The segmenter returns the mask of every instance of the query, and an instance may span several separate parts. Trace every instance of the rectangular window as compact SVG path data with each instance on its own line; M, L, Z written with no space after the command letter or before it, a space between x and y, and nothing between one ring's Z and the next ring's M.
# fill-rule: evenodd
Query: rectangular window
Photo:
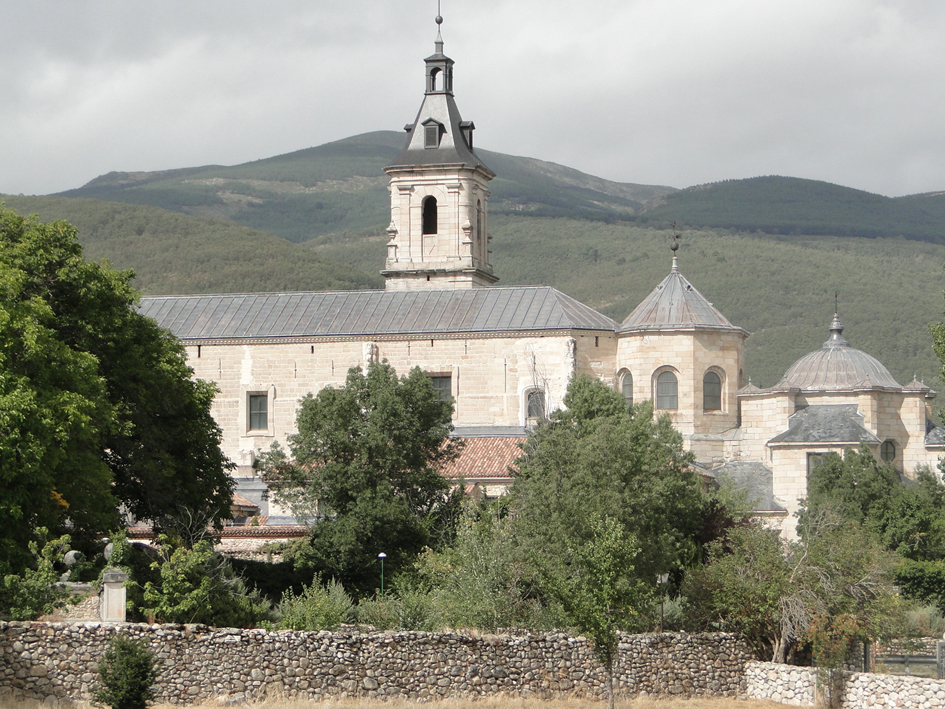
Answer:
M259 430L268 430L268 396L265 394L248 394L248 430L252 431Z
M451 375L434 375L429 377L437 394L438 401L448 401L452 399L452 390Z
M425 148L437 148L439 144L440 132L440 128L438 124L434 124L425 126Z
M808 476L817 468L824 464L825 453L808 453L807 458Z

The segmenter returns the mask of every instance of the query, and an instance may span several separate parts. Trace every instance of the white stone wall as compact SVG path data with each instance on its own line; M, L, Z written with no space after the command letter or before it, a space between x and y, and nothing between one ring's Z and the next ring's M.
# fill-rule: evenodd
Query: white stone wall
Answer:
M284 445L288 435L294 432L298 403L307 393L315 394L325 386L342 387L350 367L365 367L370 359L388 360L400 375L417 366L430 374L451 375L455 407L453 423L458 426L479 425L514 426L526 424L527 392L535 387L545 390L547 412L560 408L572 373L583 372L609 381L614 370L615 338L613 332L545 332L543 336L515 335L493 337L340 339L283 343L188 344L186 351L196 377L216 382L220 389L214 401L213 415L224 431L223 452L240 466L242 474L249 475L255 451L267 449L274 440ZM268 398L269 424L265 430L249 430L248 395L265 394Z
M676 375L678 384L678 409L666 411L687 441L693 434L718 434L733 428L737 420L737 404L735 396L743 366L744 335L740 332L717 330L682 330L660 331L653 330L619 334L617 349L617 375L628 370L633 376L635 401L656 400L656 378L661 371L670 370ZM719 374L722 381L722 411L704 412L703 407L703 378L710 369Z
M945 680L935 680L919 677L865 673L845 673L845 680L841 695L841 706L845 709L931 709L945 706ZM798 706L814 706L817 669L772 663L752 661L746 664L745 672L748 698L769 701Z

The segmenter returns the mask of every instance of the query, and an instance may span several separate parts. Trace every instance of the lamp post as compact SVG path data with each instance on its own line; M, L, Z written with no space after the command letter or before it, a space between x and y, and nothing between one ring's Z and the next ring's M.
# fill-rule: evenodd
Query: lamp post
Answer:
M380 560L381 568L381 596L384 597L384 561L387 555L383 552L378 554L378 559Z
M664 612L665 596L663 590L669 579L669 574L667 573L657 575L657 584L660 589L661 599L660 633L663 633Z

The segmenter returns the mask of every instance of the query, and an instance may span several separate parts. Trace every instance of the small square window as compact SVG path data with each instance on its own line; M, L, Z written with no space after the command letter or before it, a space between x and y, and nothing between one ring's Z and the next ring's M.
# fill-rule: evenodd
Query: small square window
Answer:
M268 430L268 396L265 394L248 394L248 430L252 431L261 430Z
M429 377L437 394L437 399L441 401L448 401L452 399L452 394L451 375L437 375Z

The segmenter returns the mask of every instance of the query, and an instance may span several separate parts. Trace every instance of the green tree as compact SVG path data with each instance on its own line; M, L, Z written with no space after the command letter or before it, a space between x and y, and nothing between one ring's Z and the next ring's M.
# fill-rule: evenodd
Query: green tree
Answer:
M98 665L101 687L95 694L96 701L116 709L144 709L155 696L153 686L160 672L161 661L156 659L144 640L134 641L120 633L113 638Z
M388 363L371 363L365 373L359 368L350 369L343 389L326 388L301 400L297 421L298 433L289 437L290 458L277 446L259 458L263 476L276 500L291 507L296 514L315 517L306 551L311 566L330 577L339 579L347 587L365 591L377 584L377 554L386 552L389 574L409 567L420 550L437 540L443 516L454 513L449 501L449 484L440 473L442 465L459 454L460 442L450 439L452 402L439 400L428 377L418 367L400 378Z
M248 590L242 578L237 575L224 557L215 553L209 540L200 540L190 548L176 544L166 535L160 535L161 558L150 565L158 577L158 581L148 581L144 587L141 610L148 619L173 623L198 623L223 627L254 627L269 614L269 605L257 592Z
M689 464L693 457L683 451L681 437L665 414L655 419L650 401L627 408L619 394L602 382L581 375L572 381L565 397L566 410L555 412L548 423L539 425L524 443L512 489L517 534L528 558L550 578L566 577L567 550L580 548L595 536L594 523L600 517L618 521L627 537L635 539L641 550L634 562L634 573L644 582L655 585L658 574L672 573L699 559L698 539L702 529L701 515L705 501Z
M43 542L42 549L36 540L29 541L28 548L33 558L33 563L16 574L5 571L4 565L0 563L0 619L9 620L32 620L43 614L53 613L54 609L63 606L69 595L68 591L56 583L59 577L54 565L69 551L70 536L65 535L56 539L47 539L48 530L41 528L35 532L35 537Z
M534 570L523 557L516 537L513 519L507 513L507 498L485 503L466 501L453 545L439 551L426 550L417 562L420 578L433 589L439 616L450 627L497 631L501 628L526 627L533 628L543 626L547 615L536 594Z
M613 709L615 700L613 683L614 665L618 654L619 629L628 627L633 619L653 596L653 584L642 580L635 572L634 563L642 550L635 539L627 534L623 525L617 519L598 517L591 521L592 537L580 546L566 548L566 573L549 580L548 587L551 593L562 606L573 624L591 639L595 656L604 668L606 676L606 691L610 709Z
M183 348L175 338L136 311L137 293L130 284L133 274L84 260L75 229L63 221L44 224L0 207L0 452L5 460L0 472L0 521L5 531L0 543L0 559L15 569L29 562L25 552L35 526L55 528L68 524L74 539L88 538L118 526L117 508L120 502L136 517L187 533L228 516L232 484L227 473L228 463L219 449L220 431L209 414L214 385L191 380Z
M719 627L742 634L759 655L780 663L789 659L798 643L814 641L821 661L832 662L839 654L848 653L854 641L890 637L899 632L896 623L900 611L893 581L895 558L871 534L827 511L805 517L801 542L784 543L776 533L756 523L730 529L725 538L712 544L708 563L688 573L682 589L693 608L692 621L702 627Z

